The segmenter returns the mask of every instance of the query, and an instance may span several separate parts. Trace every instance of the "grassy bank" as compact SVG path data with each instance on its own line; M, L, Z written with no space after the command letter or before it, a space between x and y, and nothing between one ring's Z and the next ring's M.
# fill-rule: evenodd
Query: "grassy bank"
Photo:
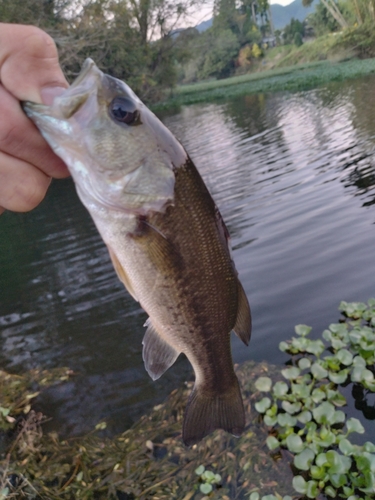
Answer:
M340 62L328 60L304 63L293 66L279 67L261 72L232 77L226 79L210 81L187 85L177 87L169 99L154 106L155 110L202 102L208 102L253 93L282 91L286 90L291 91L306 90L333 81L339 81L375 73L375 58L361 60L357 59Z

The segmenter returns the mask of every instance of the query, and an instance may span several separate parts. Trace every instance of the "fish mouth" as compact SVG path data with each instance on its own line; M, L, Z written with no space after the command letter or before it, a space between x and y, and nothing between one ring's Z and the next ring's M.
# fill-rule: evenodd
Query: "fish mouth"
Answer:
M102 73L98 69L95 63L91 58L87 58L84 62L81 69L80 73L78 74L76 78L71 85L70 88L71 89L75 87L84 81L87 76L94 71L94 72L98 72Z
M92 59L87 58L84 62L80 72L72 84L63 93L56 97L50 106L29 101L23 101L22 106L27 115L32 118L38 115L44 115L53 117L59 119L67 120L77 113L83 106L90 96L94 94L100 86L103 74L98 68Z

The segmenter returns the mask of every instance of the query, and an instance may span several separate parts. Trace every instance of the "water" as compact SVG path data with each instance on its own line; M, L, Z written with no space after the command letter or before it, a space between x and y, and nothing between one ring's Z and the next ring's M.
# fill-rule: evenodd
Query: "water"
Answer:
M338 302L366 300L375 294L374 252L375 244L375 115L375 77L369 77L296 94L252 95L221 103L185 107L177 114L164 116L163 120L180 139L199 168L219 207L231 233L235 262L252 308L254 327L250 347L246 350L237 338L233 338L233 353L236 363L251 359L280 363L286 359L278 349L279 342L290 337L297 323L312 325L316 338L329 323L338 321ZM126 292L114 273L107 252L88 215L78 200L71 180L54 182L46 199L39 208L28 214L4 214L0 219L0 367L18 372L34 367L68 366L78 373L71 381L47 390L37 402L38 407L53 418L48 425L66 435L78 434L91 429L100 419L106 419L110 432L120 432L154 405L160 403L173 388L192 377L191 367L183 357L157 382L152 382L144 370L141 353L141 343L146 315Z

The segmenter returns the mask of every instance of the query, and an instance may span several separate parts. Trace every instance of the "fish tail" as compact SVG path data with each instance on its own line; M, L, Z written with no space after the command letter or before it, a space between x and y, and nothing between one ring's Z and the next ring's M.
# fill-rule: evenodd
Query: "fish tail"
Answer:
M188 401L185 413L183 427L183 440L186 445L190 446L196 443L216 429L223 429L236 437L241 435L245 426L245 414L240 390L237 378L235 378L232 386L225 393L211 394L207 394L202 387L195 385Z

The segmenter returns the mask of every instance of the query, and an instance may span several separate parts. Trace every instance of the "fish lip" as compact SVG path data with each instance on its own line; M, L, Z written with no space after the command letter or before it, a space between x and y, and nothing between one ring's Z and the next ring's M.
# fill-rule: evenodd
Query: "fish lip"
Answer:
M83 64L80 72L72 83L70 87L70 88L74 88L83 82L86 78L92 71L93 70L94 72L101 73L101 72L97 67L94 61L90 58L86 58Z

